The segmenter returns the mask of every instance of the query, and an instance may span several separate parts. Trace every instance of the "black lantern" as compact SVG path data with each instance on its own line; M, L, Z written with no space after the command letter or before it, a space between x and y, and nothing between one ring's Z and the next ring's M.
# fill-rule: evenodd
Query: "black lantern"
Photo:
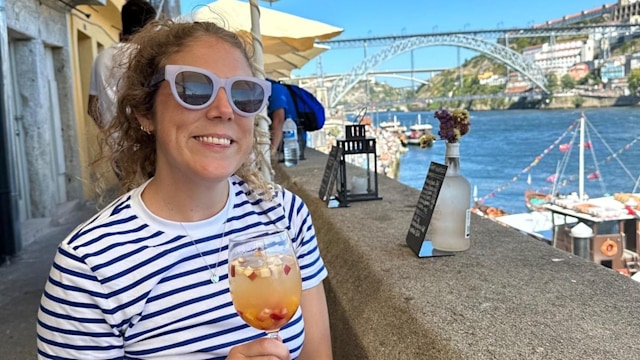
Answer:
M370 200L377 200L382 199L378 194L377 163L376 138L372 137L367 137L365 125L347 125L345 128L345 139L337 139L337 145L342 151L338 175L337 188L337 199L342 203Z

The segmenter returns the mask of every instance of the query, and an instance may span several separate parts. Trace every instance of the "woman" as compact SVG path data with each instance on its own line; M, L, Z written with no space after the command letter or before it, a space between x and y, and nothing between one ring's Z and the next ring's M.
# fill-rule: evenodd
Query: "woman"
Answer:
M253 77L245 40L211 23L187 23L153 22L131 40L137 47L121 80L117 116L107 132L120 134L104 158L118 165L123 195L72 232L59 247L42 300L38 318L38 349L42 358L105 359L125 358L202 359L331 359L331 349L327 310L322 281L326 276L308 209L296 195L264 181L256 167L257 150L254 117L266 104L270 88L268 82ZM303 292L300 308L289 323L280 332L281 340L265 338L265 333L247 326L233 308L228 286L227 259L228 238L244 232L275 227L288 227L302 272Z

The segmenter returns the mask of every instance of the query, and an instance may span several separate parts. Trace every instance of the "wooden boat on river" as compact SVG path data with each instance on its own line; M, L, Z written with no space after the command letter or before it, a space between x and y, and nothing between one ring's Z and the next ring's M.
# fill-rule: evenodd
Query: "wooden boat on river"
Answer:
M549 194L532 190L525 190L525 206L531 211L545 211L544 205L548 203L551 198Z
M562 170L566 167L560 163L555 173L546 180L553 183L553 190L548 193L543 191L529 189L525 191L525 204L530 211L526 213L494 217L496 221L538 238L557 248L597 263L640 281L640 193L635 192L639 185L640 177L628 174L634 181L632 192L623 192L591 198L584 193L584 180L601 180L594 153L593 155L596 171L585 177L584 156L585 149L593 150L590 141L585 141L585 130L588 123L583 113L575 130L580 134L580 141L578 146L579 158L578 191L565 195L559 193L558 188L560 183L566 184L572 183L573 177L567 182ZM561 152L569 152L562 161L568 163L572 144L562 144L558 147ZM614 156L618 162L621 151L615 152L607 145L612 155L604 161L610 161ZM635 137L633 141L622 148L628 150L640 137ZM539 161L542 157L537 157L535 161ZM569 129L574 130L573 124Z
M406 141L408 145L420 145L420 138L425 135L429 135L432 134L433 126L427 123L422 124L421 118L421 114L417 114L417 120L416 124L409 126L409 130L406 134Z

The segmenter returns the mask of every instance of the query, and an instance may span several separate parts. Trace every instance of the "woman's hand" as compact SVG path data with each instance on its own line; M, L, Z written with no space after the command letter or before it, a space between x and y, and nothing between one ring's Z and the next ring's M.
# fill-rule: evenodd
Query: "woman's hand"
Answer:
M233 347L230 351L227 360L261 359L266 360L290 360L290 355L289 350L285 344L279 339L262 338L244 344Z

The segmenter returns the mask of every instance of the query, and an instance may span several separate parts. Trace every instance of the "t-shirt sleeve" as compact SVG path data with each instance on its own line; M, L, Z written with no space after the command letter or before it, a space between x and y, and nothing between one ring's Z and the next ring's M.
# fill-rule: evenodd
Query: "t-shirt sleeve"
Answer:
M279 84L275 83L272 86L272 92L269 98L268 113L269 116L276 110L283 108L287 109L287 98L284 91L287 91L285 87Z
M80 255L67 245L63 244L59 248L49 275L42 298L38 314L37 331L37 345L39 354L46 358L94 359L119 358L123 357L123 340L119 333L117 325L113 323L113 319L109 314L113 312L113 308L108 301L108 297L96 276Z
M303 290L311 288L319 284L328 274L320 253L316 236L315 229L312 222L311 215L305 203L298 196L287 190L283 190L283 201L285 212L291 228L290 233L293 242L301 272Z

